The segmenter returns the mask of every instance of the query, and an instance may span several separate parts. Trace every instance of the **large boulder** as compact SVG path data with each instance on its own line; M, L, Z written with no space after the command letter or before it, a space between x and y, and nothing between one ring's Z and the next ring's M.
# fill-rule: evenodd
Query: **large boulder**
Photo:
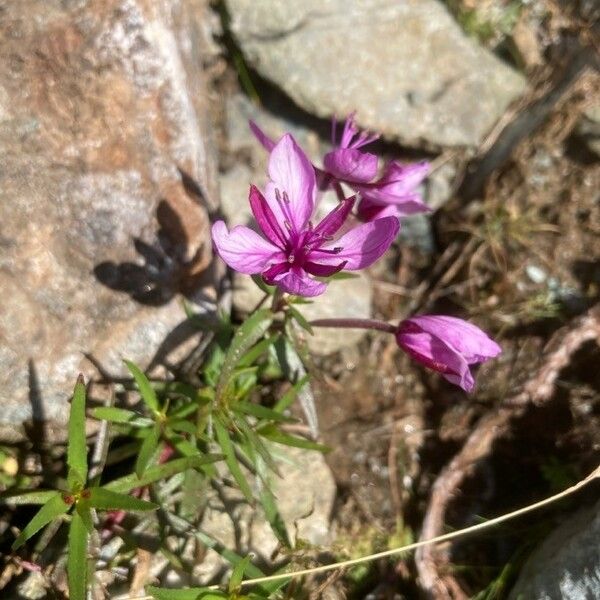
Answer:
M0 314L0 439L18 440L28 419L45 419L49 437L64 431L68 400L78 372L94 373L84 352L110 373L120 374L123 355L146 366L166 336L185 320L177 294L181 291L194 298L211 257L207 213L202 201L216 203L216 165L207 117L207 91L201 62L209 50L206 0L72 0L21 0L1 4L0 13L0 288L3 292Z
M226 0L231 19L231 28L247 59L259 73L279 86L301 107L321 117L343 116L355 110L360 125L412 146L476 146L513 99L523 92L526 83L523 77L465 35L444 6L436 0L365 0L353 3L346 0L263 0Z

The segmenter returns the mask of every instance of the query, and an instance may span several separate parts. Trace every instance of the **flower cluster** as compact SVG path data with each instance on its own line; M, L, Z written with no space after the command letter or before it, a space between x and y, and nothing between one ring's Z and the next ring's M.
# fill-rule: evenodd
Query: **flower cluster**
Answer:
M264 238L246 226L237 226L229 232L224 221L215 222L212 229L213 239L218 253L227 264L238 272L246 274L261 274L265 282L291 294L309 297L323 294L327 284L310 276L328 277L343 269L352 271L366 268L383 255L397 236L400 224L397 218L392 216L380 218L354 227L336 240L335 235L346 221L354 205L355 198L344 199L315 227L311 221L315 208L317 186L314 168L290 134L286 134L271 148L268 167L269 181L263 194L255 187L251 186L249 199L252 211Z
M347 119L337 146L335 121L332 130L333 149L324 156L323 167L313 165L289 133L276 142L268 137L255 123L249 122L253 133L269 153L268 170L269 181L263 193L254 186L250 186L249 203L261 235L249 227L237 226L230 231L222 220L213 224L212 235L217 253L233 269L243 274L260 275L267 284L277 286L281 292L307 297L318 296L326 290L328 278L342 270L355 271L369 266L385 253L397 236L402 216L429 210L416 189L428 173L428 163L404 165L394 160L386 164L380 176L377 156L361 149L379 137L359 132L352 116ZM421 315L404 320L397 326L373 320L333 319L313 321L312 326L331 327L361 327L393 333L399 346L416 361L439 373L449 381L469 392L475 387L471 366L497 356L501 351L500 347L476 326L457 318L439 315ZM339 203L316 225L312 224L319 192L330 188L337 192ZM346 198L345 187L354 191L355 195ZM355 219L350 218L354 208Z
M387 216L402 216L430 211L428 207L423 201L417 189L428 173L430 165L426 162L403 164L398 161L390 161L385 167L381 176L378 180L379 162L377 155L362 150L363 147L377 140L380 136L361 133L355 125L353 114L345 122L340 142L336 142L336 120L332 122L331 139L334 148L323 157L323 169L313 165L320 189L335 188L339 195L343 193L340 184L345 184L359 194L361 199L357 207L357 214L363 220L368 221ZM276 144L254 122L250 121L250 127L255 136L267 151L271 152Z

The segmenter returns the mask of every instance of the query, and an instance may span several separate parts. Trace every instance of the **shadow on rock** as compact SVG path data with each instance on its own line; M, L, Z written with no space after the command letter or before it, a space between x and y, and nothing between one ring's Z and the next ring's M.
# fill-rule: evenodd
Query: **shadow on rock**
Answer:
M167 304L176 295L180 293L189 298L202 286L209 263L202 245L190 260L184 255L189 245L185 229L178 214L173 210L166 200L161 200L157 208L156 215L159 226L154 244L150 244L137 237L133 239L134 248L141 258L141 263L127 262L117 263L110 261L101 262L94 267L94 274L98 281L112 290L128 294L134 300L147 306L161 306Z

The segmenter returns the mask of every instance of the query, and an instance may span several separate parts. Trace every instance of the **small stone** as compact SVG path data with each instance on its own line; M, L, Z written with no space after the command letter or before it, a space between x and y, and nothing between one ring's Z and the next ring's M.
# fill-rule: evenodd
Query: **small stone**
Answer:
M517 582L509 595L509 600L517 600L521 599L534 600L560 599L565 600L583 600L600 597L600 550L598 544L600 537L600 501L593 507L582 509L567 519L547 538L540 545L529 558L522 569Z

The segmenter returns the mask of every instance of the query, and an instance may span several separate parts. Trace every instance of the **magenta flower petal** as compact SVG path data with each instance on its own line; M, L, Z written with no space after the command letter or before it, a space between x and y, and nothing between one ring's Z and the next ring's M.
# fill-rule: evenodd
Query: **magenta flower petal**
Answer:
M348 198L339 203L334 209L327 214L314 230L315 237L318 238L324 239L335 234L345 222L353 207L355 199L353 198Z
M386 167L384 174L378 183L380 185L384 184L388 186L393 186L395 194L411 193L427 176L430 169L430 164L426 161L409 164L403 164L397 161L391 161Z
M414 317L409 320L423 331L444 340L461 354L469 364L481 362L497 356L502 352L499 345L487 336L481 329L466 321L454 317L442 315L423 315Z
M468 322L452 317L440 315L423 315L410 318L401 322L396 332L397 344L413 358L427 367L439 372L448 380L469 392L474 388L474 381L468 365L484 362L500 354L501 348L482 331Z
M315 173L310 162L290 134L285 134L273 148L270 155L268 168L272 191L267 190L267 199L275 214L279 211L279 222L291 227L298 233L304 228L313 212L316 188Z
M217 253L230 267L241 273L248 274L255 274L263 272L271 262L286 259L281 250L247 227L243 226L238 226L229 231L224 221L216 221L212 228L212 236Z
M249 202L254 216L260 228L267 238L274 244L283 250L286 244L286 238L285 233L278 222L276 217L266 200L259 190L252 184L249 194Z
M396 205L390 204L382 204L377 202L373 202L368 199L363 197L361 199L357 209L357 215L362 221L366 222L385 217L392 216L398 217L401 216Z
M274 148L275 144L274 140L267 136L253 120L249 120L249 126L252 132L257 139L265 149L269 152Z
M430 211L429 207L425 204L416 189L426 176L429 170L429 164L425 162L407 165L394 161L387 165L385 173L379 180L372 183L360 184L354 186L363 196L363 206L359 208L359 213L363 219L371 215L377 215L376 204L383 205L392 204L396 206L398 216L403 216Z
M307 297L312 297L320 295L326 290L327 284L311 279L306 272L302 269L296 267L274 278L274 283L284 291L291 294Z
M451 348L440 339L424 332L403 331L396 334L396 338L400 347L416 361L431 369L440 373L446 379L458 385L470 393L474 387L474 381L467 362L462 355Z
M285 272L289 271L290 267L289 261L282 262L276 263L271 266L262 273L262 276L265 282L269 285L274 285L276 282L276 278L280 276Z
M310 253L310 260L320 264L336 264L342 261L346 261L345 270L357 270L367 267L383 255L397 236L400 225L397 217L385 217L356 227L337 240L324 244L321 248Z
M387 216L394 215L398 217L407 216L420 213L431 212L430 207L425 204L419 194L415 193L414 195L401 198L394 198L394 202L385 202L373 200L369 195L363 196L357 210L357 214L360 219L364 221L369 221Z
M316 276L321 277L329 277L339 272L345 268L346 262L342 262L336 265L325 265L308 261L304 263L303 268L309 273Z
M325 169L335 177L341 180L351 183L365 183L369 182L377 175L378 159L376 155L361 151L354 148L341 148L327 153L324 157L323 162Z

